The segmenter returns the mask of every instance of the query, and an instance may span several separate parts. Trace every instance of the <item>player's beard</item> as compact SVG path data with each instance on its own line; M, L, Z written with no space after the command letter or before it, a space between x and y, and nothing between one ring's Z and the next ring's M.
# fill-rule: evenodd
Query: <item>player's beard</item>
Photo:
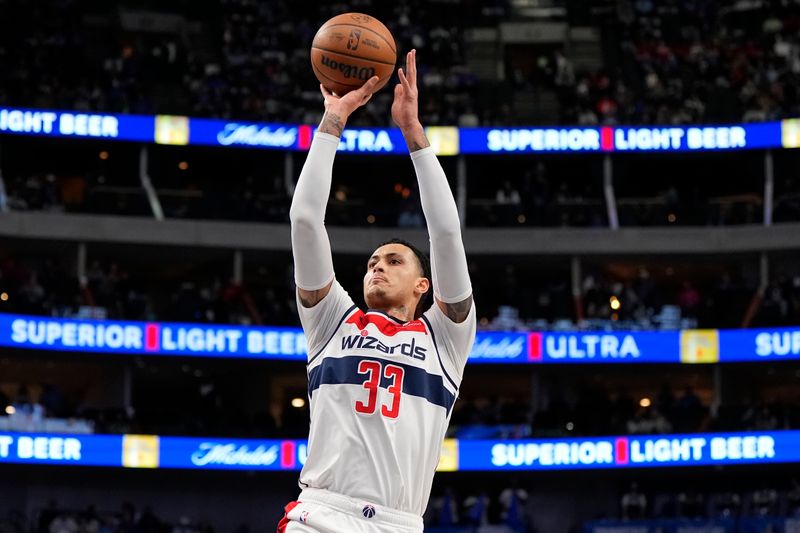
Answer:
M374 285L367 290L367 304L369 308L378 309L389 306L388 297L388 291L381 287Z

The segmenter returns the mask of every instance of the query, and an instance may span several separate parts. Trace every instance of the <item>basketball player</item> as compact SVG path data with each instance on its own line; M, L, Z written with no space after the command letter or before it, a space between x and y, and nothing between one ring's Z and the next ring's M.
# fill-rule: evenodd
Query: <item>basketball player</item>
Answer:
M418 119L416 52L412 50L406 57L406 70L398 69L400 82L395 88L392 118L404 135L418 180L422 205L430 236L431 266L424 254L408 243L395 240L378 247L367 260L362 292L369 310L362 312L335 279L330 246L323 219L331 187L333 160L348 116L367 102L379 78L373 77L363 87L340 98L321 87L326 107L295 190L290 213L299 316L308 342L308 370L311 420L308 453L299 481L302 490L297 502L289 503L277 531L295 533L420 532L443 439L475 335L476 323L469 276L456 205L447 180ZM425 311L425 298L432 289L436 302Z

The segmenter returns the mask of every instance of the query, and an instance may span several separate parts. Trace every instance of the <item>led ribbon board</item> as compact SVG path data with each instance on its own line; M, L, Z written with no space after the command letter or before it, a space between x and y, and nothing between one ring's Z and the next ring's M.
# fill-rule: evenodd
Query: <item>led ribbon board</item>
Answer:
M677 363L693 364L800 359L800 327L744 330L699 330L632 332L478 332L469 359L470 363L579 364ZM15 348L89 353L173 356L270 359L304 361L307 354L306 341L301 329L288 327L254 327L175 323L65 319L8 314L0 314L0 346Z
M673 467L800 462L800 431L775 431L775 432L630 436L594 438L507 440L444 440L439 471L477 471L510 470L525 471ZM153 468L296 471L302 468L307 456L307 440L268 440L180 437L141 435L65 435L22 433L0 433L0 463Z
M461 154L580 152L589 153L640 152L690 152L790 148L800 148L800 118L779 121L728 125L663 126L632 127L628 126L573 127L459 128L452 126L434 126L425 129L436 154L447 156ZM129 141L170 145L191 145L298 151L308 151L316 126L311 125L248 122L165 115L148 116L0 107L0 134ZM375 154L407 154L408 150L400 130L396 128L346 128L342 134L339 150L343 152Z

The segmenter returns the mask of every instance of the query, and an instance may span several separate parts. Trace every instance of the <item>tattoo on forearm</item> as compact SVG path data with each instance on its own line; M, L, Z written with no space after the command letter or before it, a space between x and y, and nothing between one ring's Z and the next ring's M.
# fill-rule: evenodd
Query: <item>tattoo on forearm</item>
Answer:
M344 127L344 122L341 116L334 113L325 113L318 129L320 132L334 135L340 138Z
M424 136L421 141L413 140L408 143L408 147L410 152L414 152L430 146L430 142Z
M425 134L425 131L421 124L416 124L418 125L403 128L403 134L410 152L414 152L430 146L430 143Z
M460 323L464 321L469 314L472 305L473 297L471 295L463 301L451 304L445 304L445 313L454 323Z

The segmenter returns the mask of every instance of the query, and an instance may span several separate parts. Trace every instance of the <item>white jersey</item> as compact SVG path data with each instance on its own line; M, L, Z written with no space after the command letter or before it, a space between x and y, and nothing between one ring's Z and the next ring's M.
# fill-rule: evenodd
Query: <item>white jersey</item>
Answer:
M421 319L405 323L379 311L361 311L335 279L329 294L312 308L305 308L298 302L299 315L308 343L308 367L311 423L307 458L300 476L300 486L322 489L421 516L426 508L443 441L461 381L464 367L475 337L476 325L474 304L465 322L455 324L434 303Z

